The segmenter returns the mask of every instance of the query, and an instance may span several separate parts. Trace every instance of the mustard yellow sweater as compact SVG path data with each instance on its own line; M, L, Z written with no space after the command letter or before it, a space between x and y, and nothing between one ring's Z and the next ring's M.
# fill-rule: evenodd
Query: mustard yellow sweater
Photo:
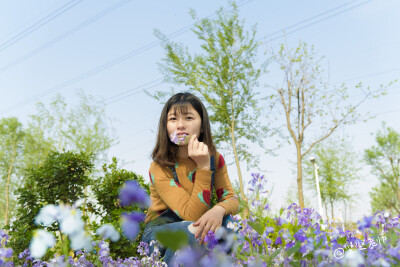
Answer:
M168 208L172 210L182 219L188 221L196 221L209 209L211 194L210 192L212 171L202 170L196 170L197 165L191 158L178 160L175 165L176 172L180 183L176 183L172 172L169 168L161 166L155 162L152 162L149 171L151 195L150 193L151 205L146 215L145 224L157 217ZM226 214L237 214L239 207L239 202L237 196L234 192L227 171L227 167L223 157L218 151L215 160L215 179L214 184L218 201L217 205L221 206L226 209Z

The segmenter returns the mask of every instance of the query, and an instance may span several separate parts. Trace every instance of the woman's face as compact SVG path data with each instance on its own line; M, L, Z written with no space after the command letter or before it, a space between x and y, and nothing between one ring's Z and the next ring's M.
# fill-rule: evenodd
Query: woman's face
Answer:
M168 113L167 118L167 129L169 137L174 134L175 131L177 131L178 136L182 136L185 134L192 136L192 135L196 134L196 137L199 138L201 131L201 127L202 123L201 118L198 112L194 109L192 105L188 104L187 107L187 114L182 114L179 108L176 110L176 114L173 114L175 110L173 106ZM188 144L180 144L181 147Z

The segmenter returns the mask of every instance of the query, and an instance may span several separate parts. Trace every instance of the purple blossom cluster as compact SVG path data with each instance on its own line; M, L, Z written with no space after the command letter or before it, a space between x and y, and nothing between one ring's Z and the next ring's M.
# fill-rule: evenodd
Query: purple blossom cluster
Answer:
M394 215L387 211L380 211L357 222L357 228L345 230L332 224L327 224L315 210L310 208L300 208L295 202L286 208L282 208L278 214L272 215L266 199L259 199L263 204L259 205L253 201L249 218L243 219L238 215L233 216L233 222L228 223L229 232L221 226L215 233L211 231L205 236L205 247L185 247L177 251L170 266L328 266L400 266L400 215ZM49 261L42 261L32 256L32 252L28 249L17 255L24 266L160 266L167 266L160 257L159 244L154 241L150 244L141 243L137 249L140 257L132 257L124 259L113 259L110 255L109 243L103 239L114 241L119 240L119 232L110 225L104 225L95 231L102 241L93 241L90 245L93 250L82 248L74 251L73 255L68 257L56 253ZM121 204L125 206L136 204L146 206L149 202L148 196L136 182L127 182L121 190L120 195ZM139 223L144 220L145 214L138 212L122 214L122 231L129 239L134 239L139 231ZM4 231L0 230L1 243L0 248L0 266L15 266L11 259L13 251L7 247L9 237ZM37 223L49 225L62 215L63 210L56 207L48 207L37 217ZM69 219L62 229L73 234L76 229L82 229L79 212L69 209L64 219ZM265 189L266 178L259 174L253 174L250 183L256 196L260 198L259 192ZM38 240L46 245L50 241L40 235ZM150 255L149 245L155 248ZM268 212L261 214L259 210Z
M150 204L150 199L145 190L135 181L127 181L121 189L119 197L120 198L120 202L123 207L130 206L136 204L140 205L142 207L148 207ZM145 220L145 214L140 212L133 212L129 213L122 213L122 227L124 235L130 240L134 240L138 234L140 229L139 223Z

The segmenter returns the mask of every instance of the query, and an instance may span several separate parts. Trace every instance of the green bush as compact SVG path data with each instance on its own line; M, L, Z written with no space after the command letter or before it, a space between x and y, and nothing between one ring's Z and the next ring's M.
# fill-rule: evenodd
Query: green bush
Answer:
M143 177L133 172L117 168L117 161L114 156L112 164L107 165L103 165L103 169L105 172L104 176L95 181L93 185L93 191L100 207L97 211L102 218L99 224L93 223L93 229L96 229L105 223L109 223L122 233L121 228L120 217L123 212L140 211L145 212L145 210L137 206L122 208L119 203L119 191L126 180L136 180L150 195L150 190L149 185L145 182ZM141 236L144 229L144 223L142 223L140 233L134 242L130 242L127 238L121 235L121 239L117 242L110 242L110 255L114 258L125 258L133 256L139 256L136 250L140 242Z
M93 168L92 156L83 153L63 152L52 152L47 157L43 165L25 170L24 175L24 183L15 193L18 198L18 208L15 220L6 228L10 229L10 246L14 252L14 262L18 263L18 254L28 248L34 230L42 227L34 225L34 219L42 207L49 204L53 204L57 205L60 201L66 204L72 204L79 199L85 198L84 188L91 183L88 175ZM52 233L58 231L58 225L55 223L46 229Z

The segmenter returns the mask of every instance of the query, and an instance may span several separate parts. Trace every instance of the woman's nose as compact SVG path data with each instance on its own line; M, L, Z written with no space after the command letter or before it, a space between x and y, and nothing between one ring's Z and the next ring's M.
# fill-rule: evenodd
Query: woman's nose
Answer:
M182 119L178 119L177 123L177 127L180 128L184 128L185 126L185 121Z

